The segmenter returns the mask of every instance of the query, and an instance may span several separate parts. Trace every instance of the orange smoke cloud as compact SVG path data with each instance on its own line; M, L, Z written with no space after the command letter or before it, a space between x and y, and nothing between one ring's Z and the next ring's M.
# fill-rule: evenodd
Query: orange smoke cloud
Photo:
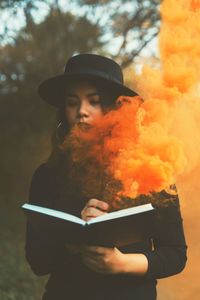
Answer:
M116 194L134 198L140 194L145 194L160 191L170 184L174 183L175 176L182 171L183 166L185 162L181 143L174 137L169 135L159 124L152 121L148 114L148 106L143 105L139 96L134 98L122 96L118 100L118 108L110 111L101 118L95 121L93 125L85 130L76 127L72 130L70 138L74 161L85 163L90 169L90 162L89 158L95 159L97 163L96 166L104 167L104 172L114 178L121 183L121 190Z
M161 13L162 19L161 30L159 36L160 60L160 68L154 69L144 65L142 74L137 78L138 82L138 89L140 93L145 100L145 104L148 109L151 120L157 122L171 134L177 137L183 144L183 149L188 162L181 176L190 172L199 164L200 158L200 137L198 129L200 118L199 80L200 74L200 45L199 41L200 33L200 1L177 0L179 1L165 0L161 6ZM178 175L177 179L182 178Z
M89 157L96 159L98 165L104 168L105 173L109 174L122 183L117 195L122 195L134 198L139 195L160 191L176 181L181 181L183 177L194 169L200 161L200 136L198 130L198 126L200 119L199 89L200 55L200 45L199 41L200 31L200 2L185 0L166 0L162 2L161 9L162 22L159 36L160 58L160 67L151 68L145 64L141 75L137 76L137 88L144 102L138 97L132 98L122 96L118 99L119 107L107 113L101 120L97 120L89 130L81 130L73 129L71 143L80 150L74 152L73 160L82 162Z
M199 202L200 190L199 180L200 170L200 135L199 131L200 117L200 92L199 88L200 58L200 1L184 0L172 1L164 0L161 7L162 23L159 38L161 65L161 69L154 71L158 74L152 80L157 88L157 92L160 102L164 101L168 106L169 114L166 122L164 126L168 127L168 132L172 134L182 141L185 155L187 159L187 163L182 173L176 177L182 209L182 213L184 220L186 238L188 245L188 261L186 270L181 275L164 282L159 295L162 299L172 299L172 298L185 300L190 299L199 299L200 296L198 272L199 268L199 255L200 244L199 233L200 223L199 218L200 206ZM143 93L150 95L154 95L152 89L146 80L147 85ZM145 78L142 75L139 81Z

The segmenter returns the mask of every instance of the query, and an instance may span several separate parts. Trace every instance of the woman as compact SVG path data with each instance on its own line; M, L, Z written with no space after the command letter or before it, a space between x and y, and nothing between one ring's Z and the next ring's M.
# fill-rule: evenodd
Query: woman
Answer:
M176 274L182 271L186 262L186 246L182 224L179 201L177 194L163 191L154 195L162 200L169 200L169 206L157 209L157 229L155 234L152 238L136 244L132 244L121 248L89 247L85 245L78 247L63 244L47 235L43 230L36 230L27 222L26 247L26 257L34 273L38 275L50 275L43 298L45 300L60 299L116 299L124 300L133 299L151 300L156 299L156 279L162 278ZM29 203L62 210L75 214L85 220L96 217L105 213L109 210L109 204L99 198L97 193L92 194L90 198L85 197L80 187L80 182L75 180L78 173L69 171L70 161L68 155L61 153L59 146L63 141L65 136L76 126L90 125L98 118L114 107L116 98L120 95L134 96L137 94L123 84L123 76L119 65L106 57L90 54L83 54L72 57L67 63L64 74L46 80L39 86L39 95L47 102L59 108L60 114L59 135L57 132L52 153L48 161L37 168L32 178ZM145 200L152 201L149 195Z

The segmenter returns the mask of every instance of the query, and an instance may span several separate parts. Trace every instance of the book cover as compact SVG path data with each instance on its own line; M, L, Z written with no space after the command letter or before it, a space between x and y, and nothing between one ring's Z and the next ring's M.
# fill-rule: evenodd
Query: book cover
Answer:
M21 207L27 216L30 223L36 229L40 230L41 227L54 237L54 235L67 243L78 244L82 244L112 247L118 247L133 243L139 242L147 238L150 238L153 233L153 223L155 215L155 210L151 204L146 204L135 207L128 208L104 214L104 215L91 219L87 222L76 216L63 212L52 209L26 203Z

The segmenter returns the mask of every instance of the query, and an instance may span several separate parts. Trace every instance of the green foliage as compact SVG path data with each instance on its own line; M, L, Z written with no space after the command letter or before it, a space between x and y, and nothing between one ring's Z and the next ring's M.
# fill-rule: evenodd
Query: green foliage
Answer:
M0 300L31 300L40 299L42 294L44 290L44 286L48 276L40 277L35 276L31 271L25 259L24 250L24 238L25 226L24 222L25 218L23 218L23 221L19 221L16 216L20 214L20 217L24 217L17 207L14 211L12 207L6 208L1 205L0 220L0 237L1 243L0 254L1 258L0 267ZM3 215L2 207L4 211Z
M76 52L82 52L93 51L102 45L99 40L101 32L97 25L92 25L85 17L77 18L69 13L62 13L58 10L52 10L51 12L43 22L37 25L31 20L26 27L21 30L12 45L7 45L0 49L0 60L1 68L0 75L3 79L1 87L5 93L17 92L21 89L25 90L24 81L27 84L40 82L43 78L63 71L63 65L68 58Z
M33 9L37 9L37 6L38 2L42 3L46 3L49 1L47 0L35 0L37 1L29 0L0 0L0 9L12 9L13 11L17 9L18 7L22 7L26 10L30 10L29 11Z
M26 1L24 0L15 1L17 0L3 1L0 0L0 9L13 6L8 3L12 3L17 10L16 4L23 9L27 24L31 20L33 20L33 12L37 10L40 4L45 4L51 10L52 8L62 12L62 8L71 7L70 5L76 5L84 15L86 19L91 21L93 24L97 24L101 29L102 37L107 45L106 51L110 51L113 46L114 52L113 54L111 50L110 56L119 61L123 67L127 67L148 45L156 36L158 34L160 17L158 8L161 1L159 0L114 0L71 0L69 6L69 1L61 5L61 1L57 0L39 0L35 1L31 0ZM80 15L79 9L77 9L78 16ZM1 5L1 1L5 5Z
M43 80L58 73L62 73L65 62L75 53L87 52L91 52L101 47L101 42L98 40L101 33L97 25L93 25L84 17L78 18L69 13L63 13L56 9L52 9L50 13L42 23L36 25L31 19L26 27L19 32L13 44L8 44L0 49L0 78L1 112L1 137L2 145L0 149L0 159L2 175L0 181L4 183L3 196L12 201L16 193L27 190L30 178L26 176L44 159L47 158L50 147L50 137L54 128L56 128L56 118L57 110L51 107L41 100L37 94L37 86ZM17 172L20 171L20 177Z
M96 15L100 17L98 21L104 29L104 33L107 35L107 39L104 40L108 43L115 43L115 41L120 39L120 42L116 52L112 56L113 58L118 60L121 63L122 67L127 67L158 34L160 17L158 7L159 9L160 0L115 0L117 1L109 0L103 0L99 1L93 0L73 0L77 3L86 7L87 16ZM102 15L103 17L103 23L102 20Z

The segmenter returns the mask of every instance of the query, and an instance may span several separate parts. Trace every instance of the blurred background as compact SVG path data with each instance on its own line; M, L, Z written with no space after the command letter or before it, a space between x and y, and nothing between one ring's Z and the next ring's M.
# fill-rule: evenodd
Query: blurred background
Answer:
M51 136L57 125L57 110L43 102L37 95L37 86L42 80L63 72L65 63L72 55L80 53L95 53L110 57L117 61L126 72L133 64L138 71L144 62L150 60L155 62L159 59L157 47L157 36L159 32L160 21L159 10L160 1L137 0L133 1L119 0L74 0L70 1L64 0L0 0L0 123L1 137L0 144L0 242L0 300L11 300L40 299L48 276L38 277L33 274L25 260L24 253L25 218L19 206L27 201L31 177L36 167L47 159L51 149ZM189 249L189 257L187 267L180 275L159 281L158 300L171 300L200 299L200 286L198 276L200 244L198 234L199 225L195 211L195 207L199 203L194 203L194 206L187 207L183 205L182 210ZM126 81L131 81L130 76Z

